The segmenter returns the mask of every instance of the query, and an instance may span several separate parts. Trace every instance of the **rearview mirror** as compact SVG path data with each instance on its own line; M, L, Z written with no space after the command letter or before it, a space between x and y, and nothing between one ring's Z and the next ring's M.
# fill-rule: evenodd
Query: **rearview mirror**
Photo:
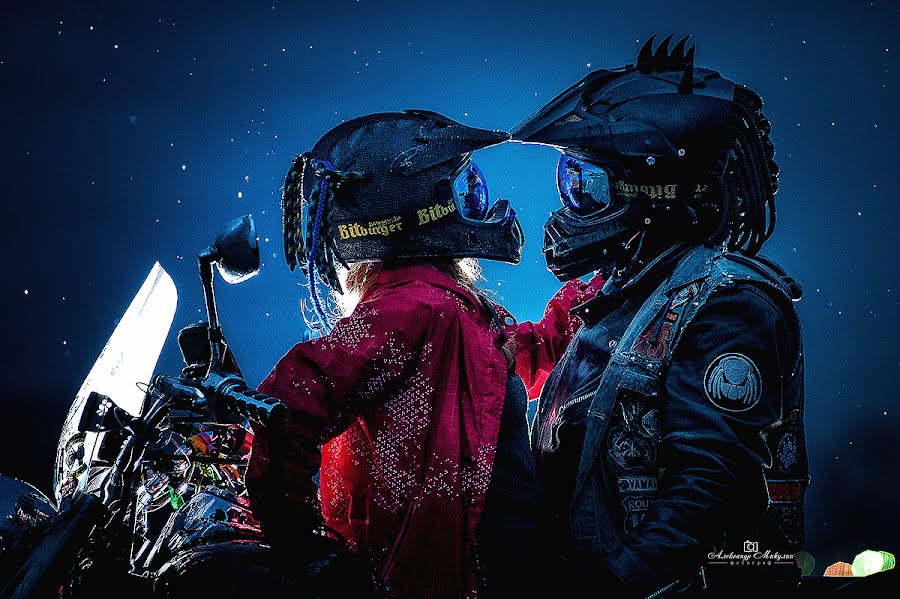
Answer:
M260 268L260 259L259 246L254 223L252 216L246 215L231 221L220 230L212 247L212 252L218 269L222 277L227 283L234 284L239 283L256 275Z

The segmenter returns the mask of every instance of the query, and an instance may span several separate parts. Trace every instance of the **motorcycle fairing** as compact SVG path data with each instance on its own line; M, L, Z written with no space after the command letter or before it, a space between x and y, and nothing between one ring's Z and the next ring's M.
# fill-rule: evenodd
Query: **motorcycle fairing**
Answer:
M170 275L156 262L136 295L120 320L76 395L63 426L58 445L53 488L55 498L58 503L85 490L93 459L105 434L83 430L81 423L87 398L93 391L105 395L133 416L139 416L145 393L139 387L139 383L149 383L173 320L177 304L177 291Z

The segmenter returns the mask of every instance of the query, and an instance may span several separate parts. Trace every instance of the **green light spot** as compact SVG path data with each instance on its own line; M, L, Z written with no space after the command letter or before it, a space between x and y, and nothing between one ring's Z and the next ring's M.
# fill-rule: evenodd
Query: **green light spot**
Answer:
M795 559L799 568L801 569L802 576L810 576L815 567L815 560L812 555L804 551L800 551L795 555Z
M882 551L866 550L857 555L854 559L852 565L852 572L854 576L866 576L895 568L895 556L891 553Z
M181 507L183 506L185 502L183 498L175 489L175 488L169 485L168 490L170 501L172 508L177 511Z

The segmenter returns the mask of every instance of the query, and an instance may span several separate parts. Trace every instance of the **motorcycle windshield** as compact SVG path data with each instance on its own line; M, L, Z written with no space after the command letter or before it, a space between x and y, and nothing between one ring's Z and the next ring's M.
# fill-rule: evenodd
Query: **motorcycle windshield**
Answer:
M79 430L86 401L92 391L110 397L118 406L139 417L145 394L139 383L149 383L171 326L177 306L177 290L171 278L160 264L156 263L117 325L79 390L66 418L59 441L54 480L54 493L59 503L84 488L91 462L100 446L103 433Z

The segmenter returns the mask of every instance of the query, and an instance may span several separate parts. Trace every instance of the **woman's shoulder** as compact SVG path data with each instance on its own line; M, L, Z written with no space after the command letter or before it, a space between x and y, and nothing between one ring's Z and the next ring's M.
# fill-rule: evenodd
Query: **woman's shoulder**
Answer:
M412 280L389 286L379 288L374 290L362 300L357 308L376 308L383 312L396 314L421 312L426 313L449 308L458 302L457 294L448 289L436 286L423 281Z

